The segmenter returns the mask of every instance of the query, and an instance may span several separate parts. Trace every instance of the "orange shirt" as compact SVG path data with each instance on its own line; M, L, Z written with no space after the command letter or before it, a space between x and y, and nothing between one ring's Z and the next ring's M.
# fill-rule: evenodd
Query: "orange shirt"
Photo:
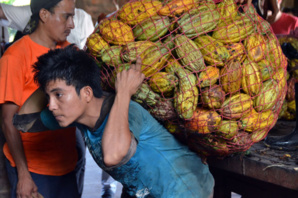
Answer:
M57 176L66 174L74 170L78 157L76 147L75 128L69 128L53 131L49 131L37 133L24 133L20 132L24 150L27 161L29 171L39 174ZM30 37L26 35L9 47L0 60L0 104L8 102L12 102L21 107L30 95L39 87L34 81L34 75L32 65L36 62L38 57L48 52L50 49L33 42ZM3 150L6 157L10 161L11 165L15 167L15 163L7 145L5 143ZM59 48L69 45L70 43L66 42L56 47Z

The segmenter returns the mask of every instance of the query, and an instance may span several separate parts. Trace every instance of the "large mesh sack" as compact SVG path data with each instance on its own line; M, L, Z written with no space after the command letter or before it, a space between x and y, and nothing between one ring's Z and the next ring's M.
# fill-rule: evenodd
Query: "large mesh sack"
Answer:
M226 0L215 3L211 0L174 0L170 1L143 0L127 2L119 11L109 18L102 20L87 42L87 47L100 63L102 70L102 86L109 91L113 91L116 73L129 68L130 64L135 63L137 55L142 58L142 71L146 77L143 84L132 98L142 105L174 135L199 154L206 156L225 156L238 152L246 151L253 144L265 138L268 132L276 123L286 92L286 60L275 36L272 32L268 23L259 16L252 6L244 13L240 11L242 7L235 4L233 0Z

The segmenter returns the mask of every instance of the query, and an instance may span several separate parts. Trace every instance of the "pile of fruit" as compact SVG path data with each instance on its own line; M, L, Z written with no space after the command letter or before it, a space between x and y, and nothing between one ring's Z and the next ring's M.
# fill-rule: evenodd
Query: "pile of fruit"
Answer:
M107 90L113 90L116 74L124 69L129 69L130 64L135 62L138 55L142 60L142 72L147 76L141 87L132 98L142 105L174 135L199 154L206 156L226 156L236 152L246 151L253 144L265 138L268 132L275 124L286 93L286 61L277 39L272 32L268 23L258 16L252 6L246 12L240 11L243 7L235 4L233 0L224 0L219 3L215 4L213 0L171 0L167 1L149 0L129 1L114 15L101 21L93 34L88 38L87 45L89 50L98 60L102 69L102 86Z
M279 118L283 120L295 120L296 116L296 112L295 91L295 83L298 82L298 38L291 35L279 35L278 38L279 41L283 51L286 56L288 60L288 65L287 69L288 71L287 80L288 87L286 97L283 103L281 110L279 114Z

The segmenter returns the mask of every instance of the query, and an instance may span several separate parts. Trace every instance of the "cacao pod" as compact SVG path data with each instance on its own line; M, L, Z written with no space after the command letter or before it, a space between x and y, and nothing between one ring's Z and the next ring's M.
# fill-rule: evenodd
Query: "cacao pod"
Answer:
M173 102L171 100L167 100L161 99L160 101L156 103L156 105L152 108L148 110L151 114L153 116L157 119L162 121L167 120L173 119L177 117L177 115L175 111L174 110Z
M293 101L289 101L287 104L288 111L291 113L296 113L296 103L294 99Z
M220 124L221 120L221 116L215 111L205 109L198 107L197 107L191 118L185 122L185 127L192 132L205 134L213 132L215 132L217 126Z
M284 99L283 104L281 108L280 112L278 116L278 118L282 118L286 115L287 109L287 101L285 100Z
M100 26L100 34L102 35L103 39L109 43L117 45L124 45L130 42L133 42L134 40L134 36L131 27L121 21L112 19L104 19L104 20Z
M226 93L233 94L237 92L239 92L241 85L241 79L242 73L241 66L240 62L234 59L234 60L229 61L221 70L220 73L220 84L221 84L223 89Z
M209 86L211 86L215 84L219 78L219 69L217 67L211 66L207 66L206 69L199 73L198 78L199 83L199 87L202 88Z
M205 62L210 65L223 66L224 66L224 63L228 60L230 56L229 52L225 46L220 42L216 41L215 39L208 35L202 35L204 36L200 36L194 40L197 45L202 53L204 58Z
M227 61L229 61L235 59L241 63L242 63L246 56L245 54L246 52L245 53L245 48L241 42L237 43L231 43L226 45L226 47L230 55L230 56Z
M238 13L237 11L237 7L234 1L235 0L224 0L218 4L217 5L218 11L219 9L220 19L223 20L231 20L231 19L236 17Z
M196 8L192 10L188 13L185 13L177 22L181 33L185 34L187 37L192 38L211 31L216 27L219 21L219 14L216 9L210 9L212 8L205 6L207 5L203 5Z
M251 61L245 60L243 64L242 73L242 85L243 91L251 96L254 96L258 94L262 85L261 74L256 63Z
M191 71L195 72L199 72L205 68L205 65L204 60L202 54L194 42L190 39L183 35L177 35L174 40L176 48L175 49L176 52L183 66Z
M104 49L101 52L101 57L102 61L111 66L116 66L122 63L121 57L120 55L122 47L123 46L111 46L111 47Z
M265 56L267 60L271 63L270 65L274 68L278 68L283 67L286 61L286 59L283 53L278 41L273 33L269 32L265 38L266 47L266 51Z
M254 33L249 36L249 37L244 40L244 45L246 48L248 55L249 59L253 60L254 62L258 62L264 59L264 55L266 48L265 40L263 36L259 33Z
M247 18L237 17L233 20L227 21L221 21L218 25L215 31L213 32L212 37L217 40L223 43L233 43L238 42L245 38L249 35L254 31L254 26L250 19Z
M225 139L230 139L237 135L238 131L238 125L237 121L227 120L222 120L218 127L217 128L217 135L218 135Z
M226 99L223 103L221 107L220 111L224 118L231 119L238 119L240 118L246 113L252 109L253 103L250 96L246 94L240 93L238 93L229 98Z
M159 16L156 16L149 18L136 25L134 29L133 28L133 33L137 41L138 40L146 40L155 41L157 40L166 34L170 25L170 21L168 17L164 16L163 17Z
M240 120L238 124L240 129L243 129L248 132L252 132L258 129L258 124L259 114L252 108L249 112L244 114L242 118Z
M140 104L143 104L148 105L152 107L159 103L161 99L159 95L151 90L150 89L149 85L142 83L140 87L134 95L132 96L133 100L134 100Z
M267 136L268 130L261 129L261 130L254 131L251 136L252 143L253 141L254 143L258 142L262 140Z
M274 79L269 79L263 83L263 85L259 93L260 94L256 96L254 100L254 104L255 110L259 112L272 109L278 100L279 91L278 84Z
M273 71L272 67L271 67L269 62L266 60L264 59L258 62L259 69L261 73L262 79L262 81L265 81L269 79L273 76Z
M134 1L126 3L119 11L118 14L119 19L126 23L130 25L135 25L150 17L157 15L157 11L162 8L162 4L160 1L156 0L149 0L151 1L145 0L141 0L139 1Z
M99 56L102 49L110 47L109 46L109 45L99 34L95 32L96 33L92 33L87 39L86 45L89 50L90 50L91 54L95 56Z
M154 92L159 93L163 96L166 96L174 93L172 93L174 89L178 84L178 80L176 76L172 74L164 72L160 72L155 74L150 78L149 83L149 84L151 88Z
M203 89L201 95L202 95L201 99L203 104L203 106L207 107L211 109L219 109L221 106L225 99L225 93L219 85L215 85L215 86L208 88Z
M188 11L194 7L198 2L198 0L172 0L164 5L158 12L159 15L168 16L169 16L173 17L177 15L181 15L184 12Z
M131 42L126 45L122 47L121 55L124 61L129 62L135 62L138 56L139 56L151 47L154 46L156 46L156 44L150 41L137 41L135 42Z
M290 101L295 100L295 86L296 80L293 76L288 82L288 86L286 98L289 102Z

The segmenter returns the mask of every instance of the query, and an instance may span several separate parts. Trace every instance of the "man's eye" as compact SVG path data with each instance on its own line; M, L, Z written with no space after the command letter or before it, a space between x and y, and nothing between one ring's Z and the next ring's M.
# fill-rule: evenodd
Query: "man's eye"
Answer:
M59 93L56 93L56 97L58 98L62 97L63 94Z

